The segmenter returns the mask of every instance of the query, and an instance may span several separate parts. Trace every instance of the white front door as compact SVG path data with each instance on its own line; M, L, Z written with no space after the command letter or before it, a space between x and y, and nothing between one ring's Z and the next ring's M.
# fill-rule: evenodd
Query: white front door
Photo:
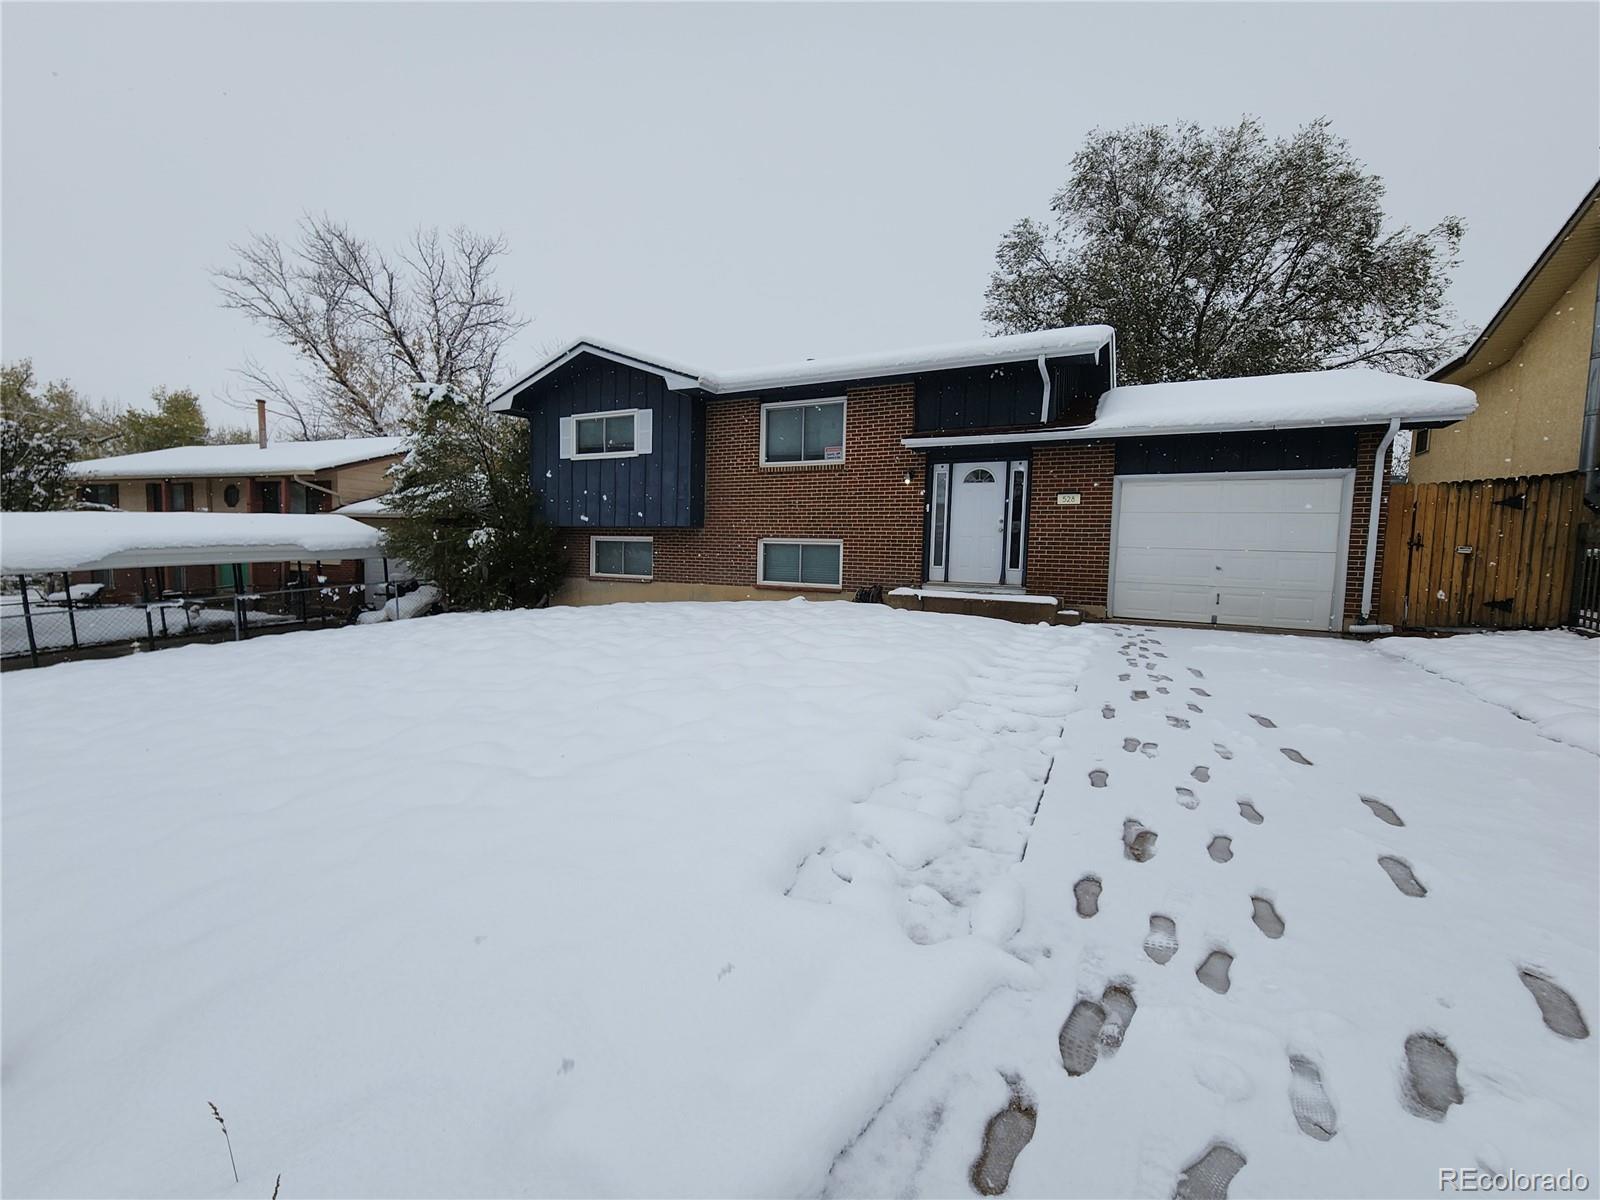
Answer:
M956 463L952 467L950 506L949 561L947 578L949 582L994 585L1002 582L1004 567L1004 547L1007 462Z
M1113 616L1215 624L1318 630L1336 629L1350 498L1350 473L1275 473L1252 476L1178 475L1118 478L1115 499L1116 537L1111 606Z

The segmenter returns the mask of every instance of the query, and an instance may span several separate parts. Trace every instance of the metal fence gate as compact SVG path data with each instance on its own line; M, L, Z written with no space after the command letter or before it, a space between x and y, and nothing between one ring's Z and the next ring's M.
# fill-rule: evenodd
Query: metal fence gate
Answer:
M1591 557L1580 559L1580 547L1594 547L1593 517L1583 504L1583 476L1572 474L1494 480L1396 485L1391 489L1386 518L1380 613L1385 622L1408 628L1550 628L1571 622L1585 571L1600 569Z

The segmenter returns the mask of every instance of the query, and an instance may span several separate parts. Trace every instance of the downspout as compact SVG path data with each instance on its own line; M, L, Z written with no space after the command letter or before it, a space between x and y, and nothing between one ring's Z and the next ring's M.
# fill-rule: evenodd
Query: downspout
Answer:
M1392 626L1371 624L1372 592L1381 516L1385 460L1390 447L1399 429L1400 418L1392 418L1377 448L1374 458L1372 488L1365 553L1360 624L1351 626L1350 632L1365 633L1392 633Z
M1049 421L1049 411L1051 399L1051 382L1045 356L1041 354L1036 361L1043 385L1040 421L1042 425Z

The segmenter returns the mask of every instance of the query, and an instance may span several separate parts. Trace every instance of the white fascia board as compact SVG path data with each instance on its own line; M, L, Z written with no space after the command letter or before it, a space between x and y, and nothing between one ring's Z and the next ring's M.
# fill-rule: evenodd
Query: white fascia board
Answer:
M1119 425L1102 428L1094 424L1066 429L1053 429L995 434L911 437L901 438L902 445L913 450L984 445L998 445L1141 437L1277 431L1316 428L1348 428L1385 425L1394 414L1336 420L1312 420L1246 424L1237 423L1148 426ZM1471 415L1470 411L1454 415L1431 414L1421 417L1399 417L1403 427L1412 424L1449 424Z
M698 377L686 369L655 361L617 349L609 348L588 340L580 339L517 380L503 388L492 397L487 406L490 411L502 412L509 411L515 394L525 387L547 376L573 359L585 353L655 374L663 378L669 390L682 391L700 386Z

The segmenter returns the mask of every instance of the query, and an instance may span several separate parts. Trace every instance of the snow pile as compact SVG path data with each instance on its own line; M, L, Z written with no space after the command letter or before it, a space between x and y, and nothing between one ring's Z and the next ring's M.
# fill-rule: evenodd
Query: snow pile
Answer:
M319 471L404 453L405 439L398 437L369 437L314 441L270 443L265 449L254 444L214 445L193 445L82 461L71 464L69 472L73 477L86 479L157 478L192 476L224 476L283 475Z
M0 574L24 574L124 566L204 564L223 562L289 561L360 557L381 544L383 533L371 526L334 514L63 512L20 513L0 513Z
M425 584L403 595L387 600L381 609L362 613L358 618L358 623L365 624L380 623L386 621L409 619L426 613L438 604L442 593L436 586Z
M1101 396L1095 421L1081 432L1101 436L1383 424L1396 417L1409 421L1455 421L1472 414L1477 404L1471 390L1369 369L1351 369L1116 387Z
M803 1195L821 1188L830 1162L935 1041L997 986L1026 980L1027 968L995 944L1011 919L1000 895L982 905L977 938L963 928L961 897L983 897L1032 811L1081 657L1067 631L845 603L638 604L442 617L63 666L6 676L3 777L5 1194L267 1196L281 1171L284 1195ZM887 850L914 857L906 827L949 826L955 843L924 836L925 867L958 898L920 923ZM789 895L800 865L825 846L854 847L863 882L830 902ZM180 723L150 696L214 694L219 677L261 722L234 703L191 705ZM226 1116L243 1182L237 1189L207 1100ZM987 829L1005 832L990 854L962 850ZM939 788L947 758L974 787ZM868 796L882 821L856 823Z
M1600 754L1600 639L1557 630L1549 631L1513 631L1458 635L1446 638L1388 638L1372 643L1381 653L1408 660L1425 669L1460 683L1484 700L1503 707L1535 725L1543 736Z

